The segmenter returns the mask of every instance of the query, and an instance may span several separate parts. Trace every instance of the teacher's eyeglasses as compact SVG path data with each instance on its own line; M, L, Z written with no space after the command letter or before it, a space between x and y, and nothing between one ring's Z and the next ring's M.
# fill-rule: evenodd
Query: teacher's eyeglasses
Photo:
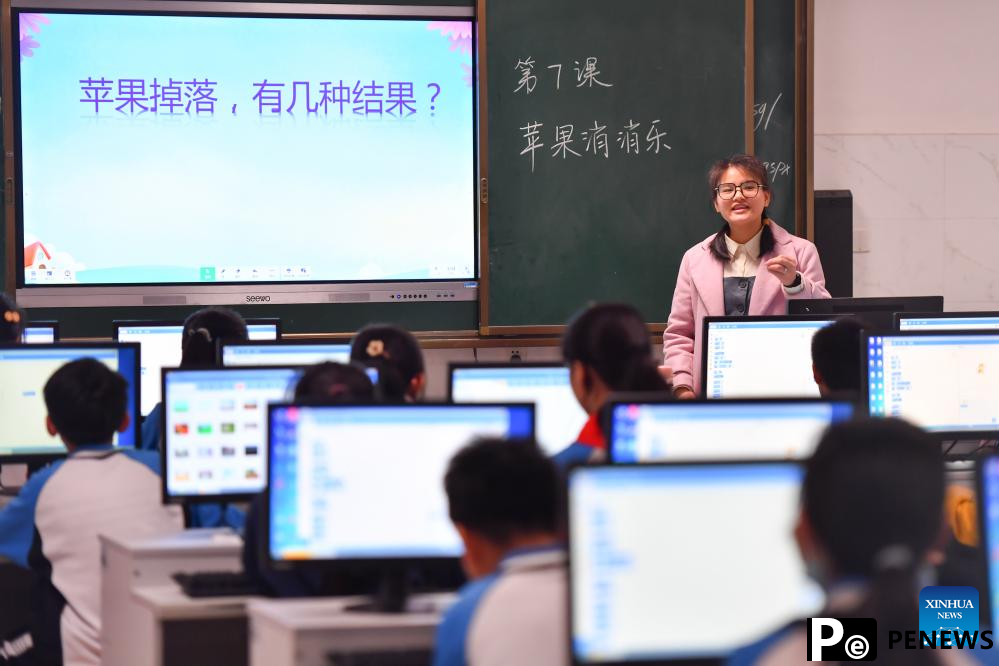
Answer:
M760 183L753 181L747 181L739 185L732 183L722 183L717 186L715 190L720 198L727 200L733 199L737 190L741 191L744 197L748 199L755 198L764 187Z

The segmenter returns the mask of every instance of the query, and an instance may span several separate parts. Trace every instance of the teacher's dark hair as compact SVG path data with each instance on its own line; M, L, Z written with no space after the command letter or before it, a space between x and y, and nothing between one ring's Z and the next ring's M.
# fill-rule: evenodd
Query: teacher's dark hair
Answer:
M610 390L618 392L668 392L669 388L659 373L650 342L650 336L643 319L635 308L627 304L605 303L590 306L574 316L568 325L562 340L562 355L567 364L578 360L594 371Z
M754 156L746 154L736 154L717 161L711 167L708 172L708 180L711 202L713 203L717 195L716 190L725 171L731 167L736 167L751 174L766 190L771 190L771 184L766 166ZM729 230L727 221L715 236L711 244L711 251L714 256L723 261L727 261L731 258L724 238ZM764 224L761 237L760 248L760 256L764 256L774 248L774 240L771 228L768 224ZM769 219L768 211L764 207L763 214L763 220Z

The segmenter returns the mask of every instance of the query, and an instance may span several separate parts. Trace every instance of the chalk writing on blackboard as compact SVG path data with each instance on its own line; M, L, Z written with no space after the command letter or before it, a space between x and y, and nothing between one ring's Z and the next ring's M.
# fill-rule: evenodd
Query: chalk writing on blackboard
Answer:
M565 159L569 153L577 157L582 156L577 152L568 146L575 140L573 138L574 126L573 124L555 126L555 143L552 149L552 156L555 157L561 153L562 159Z
M564 160L591 155L608 159L611 151L607 124L594 121L592 126L578 133L579 139L577 143L576 124L553 124L552 143L550 147L551 157ZM664 154L673 148L664 140L668 133L660 126L661 118L648 123L648 130L643 130L643 123L630 119L615 132L617 152L633 156L644 154ZM521 135L524 142L520 155L530 159L532 173L536 165L536 152L546 147L541 134L546 132L545 123L536 120L527 123L520 127Z
M779 177L783 177L790 176L792 167L791 164L783 161L765 161L764 165L770 176L771 180L775 180Z
M754 131L760 131L761 127L764 132L768 130L775 110L782 97L783 93L779 93L772 102L763 102L754 104Z
M580 88L586 87L591 89L595 86L606 88L613 87L613 83L609 83L601 79L602 74L598 66L598 58L592 56L579 60L573 60L576 80L575 87ZM534 71L537 63L532 56L522 59L518 59L513 69L521 74L513 93L522 92L526 95L530 95L536 87L538 78ZM546 69L553 72L555 91L561 90L561 75L563 67L561 63L546 65Z
M534 171L535 163L535 152L544 146L544 143L540 141L540 129L544 123L534 122L529 122L526 126L519 128L526 133L523 135L527 142L526 147L521 151L520 155L530 154L531 170Z

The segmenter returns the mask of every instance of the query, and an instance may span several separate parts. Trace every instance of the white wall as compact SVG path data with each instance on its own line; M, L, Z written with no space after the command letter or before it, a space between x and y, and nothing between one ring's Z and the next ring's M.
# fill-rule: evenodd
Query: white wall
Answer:
M815 0L814 188L819 189L850 189L854 196L855 251L854 258L854 289L857 296L943 294L947 309L999 309L999 32L999 3L995 0Z

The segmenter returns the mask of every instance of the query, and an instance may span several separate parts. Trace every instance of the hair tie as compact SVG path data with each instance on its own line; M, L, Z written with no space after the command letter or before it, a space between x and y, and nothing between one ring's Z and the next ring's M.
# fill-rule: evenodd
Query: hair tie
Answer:
M875 556L874 561L875 571L904 570L911 568L913 561L913 554L910 548L904 545L896 544L881 549Z
M371 339L366 348L367 357L374 358L381 357L388 359L390 355L386 352L384 342L379 339Z
M4 320L9 323L20 323L21 319L20 314L16 311L12 310L8 310L4 312Z
M211 333L208 329L201 327L202 328L192 329L188 331L188 335L191 336L198 334L203 335L209 343L213 341L213 337Z

